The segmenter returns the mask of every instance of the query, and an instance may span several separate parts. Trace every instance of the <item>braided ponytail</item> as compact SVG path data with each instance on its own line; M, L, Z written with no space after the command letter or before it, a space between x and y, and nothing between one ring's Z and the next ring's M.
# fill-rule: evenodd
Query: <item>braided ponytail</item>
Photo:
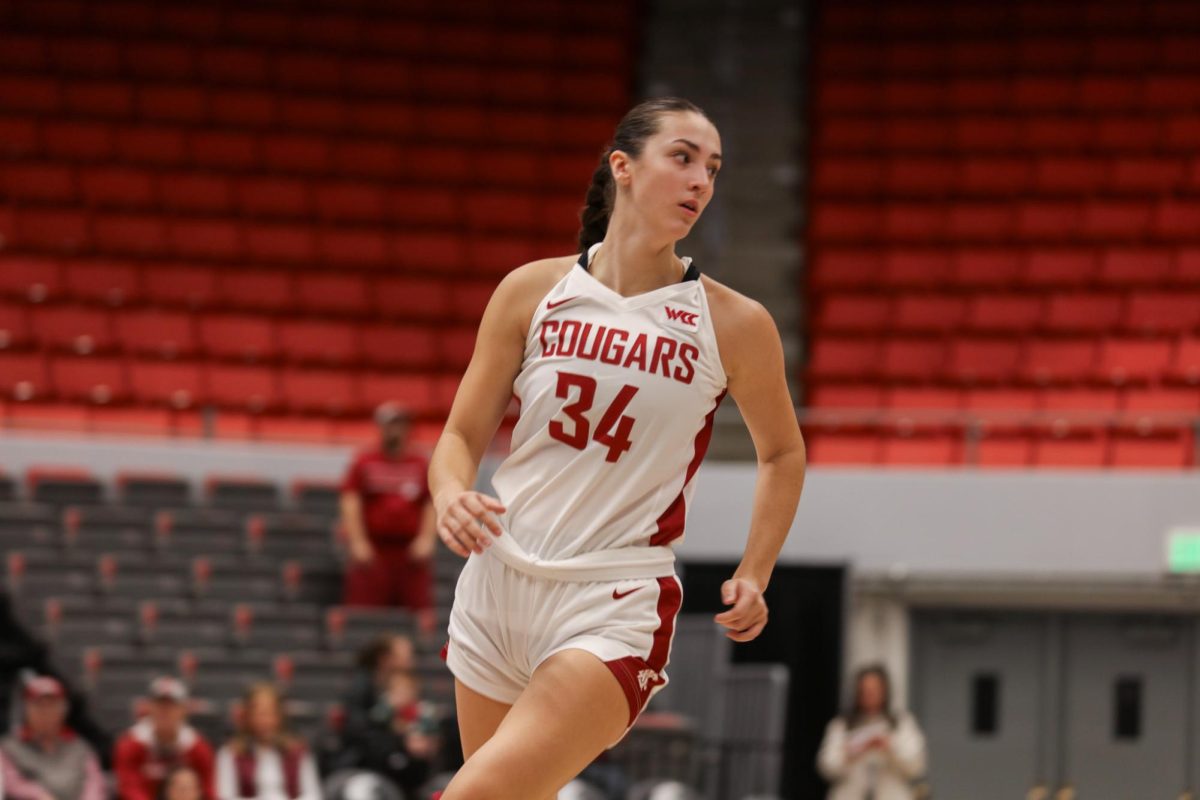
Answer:
M585 206L580 212L581 227L578 239L578 251L585 252L595 243L603 240L606 233L614 198L614 184L608 160L612 152L612 147L606 149L600 157L600 161L593 173L591 183L586 193Z
M659 131L659 118L665 113L690 111L706 116L700 108L686 99L675 97L662 97L643 101L628 112L617 126L612 143L603 153L593 175L585 197L585 205L580 212L581 227L578 238L579 252L584 252L594 244L604 239L616 198L615 184L609 164L609 156L618 149L636 159L641 153L646 140Z

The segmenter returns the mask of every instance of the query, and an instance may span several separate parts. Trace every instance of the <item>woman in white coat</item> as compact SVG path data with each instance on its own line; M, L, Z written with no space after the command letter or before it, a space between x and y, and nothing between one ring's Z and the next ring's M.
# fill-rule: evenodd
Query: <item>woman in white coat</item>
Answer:
M860 669L855 676L854 700L850 711L833 719L828 725L817 758L817 769L831 784L828 800L914 800L912 782L924 774L926 767L926 751L924 737L915 719L909 712L892 712L889 676L882 665L872 665Z

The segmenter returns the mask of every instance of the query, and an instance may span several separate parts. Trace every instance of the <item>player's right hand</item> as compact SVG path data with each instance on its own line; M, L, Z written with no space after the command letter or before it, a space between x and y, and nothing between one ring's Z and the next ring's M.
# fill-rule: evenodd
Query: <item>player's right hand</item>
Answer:
M506 508L495 498L473 491L464 491L454 496L439 513L437 523L437 534L451 551L464 558L468 557L471 552L480 553L492 543L489 534L499 537L503 531L494 515L506 512Z

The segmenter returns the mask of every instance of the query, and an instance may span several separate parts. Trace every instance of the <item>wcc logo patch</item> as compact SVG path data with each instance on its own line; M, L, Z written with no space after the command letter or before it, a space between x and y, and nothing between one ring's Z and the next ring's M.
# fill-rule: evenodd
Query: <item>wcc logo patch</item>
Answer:
M699 325L699 314L696 312L689 311L668 305L664 306L665 321L668 326L687 331L694 331L698 329Z

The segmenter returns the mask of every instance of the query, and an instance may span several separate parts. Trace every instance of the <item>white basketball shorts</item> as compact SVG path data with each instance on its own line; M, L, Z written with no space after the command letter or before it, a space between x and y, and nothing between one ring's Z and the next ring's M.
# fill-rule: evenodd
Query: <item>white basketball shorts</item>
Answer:
M442 653L453 675L469 688L499 702L511 705L517 700L537 666L554 654L573 647L592 653L609 668L622 687L629 706L629 725L633 724L648 700L669 681L665 672L682 597L681 585L675 575L627 580L566 580L521 572L488 552L470 556L458 580L449 626L449 640Z

